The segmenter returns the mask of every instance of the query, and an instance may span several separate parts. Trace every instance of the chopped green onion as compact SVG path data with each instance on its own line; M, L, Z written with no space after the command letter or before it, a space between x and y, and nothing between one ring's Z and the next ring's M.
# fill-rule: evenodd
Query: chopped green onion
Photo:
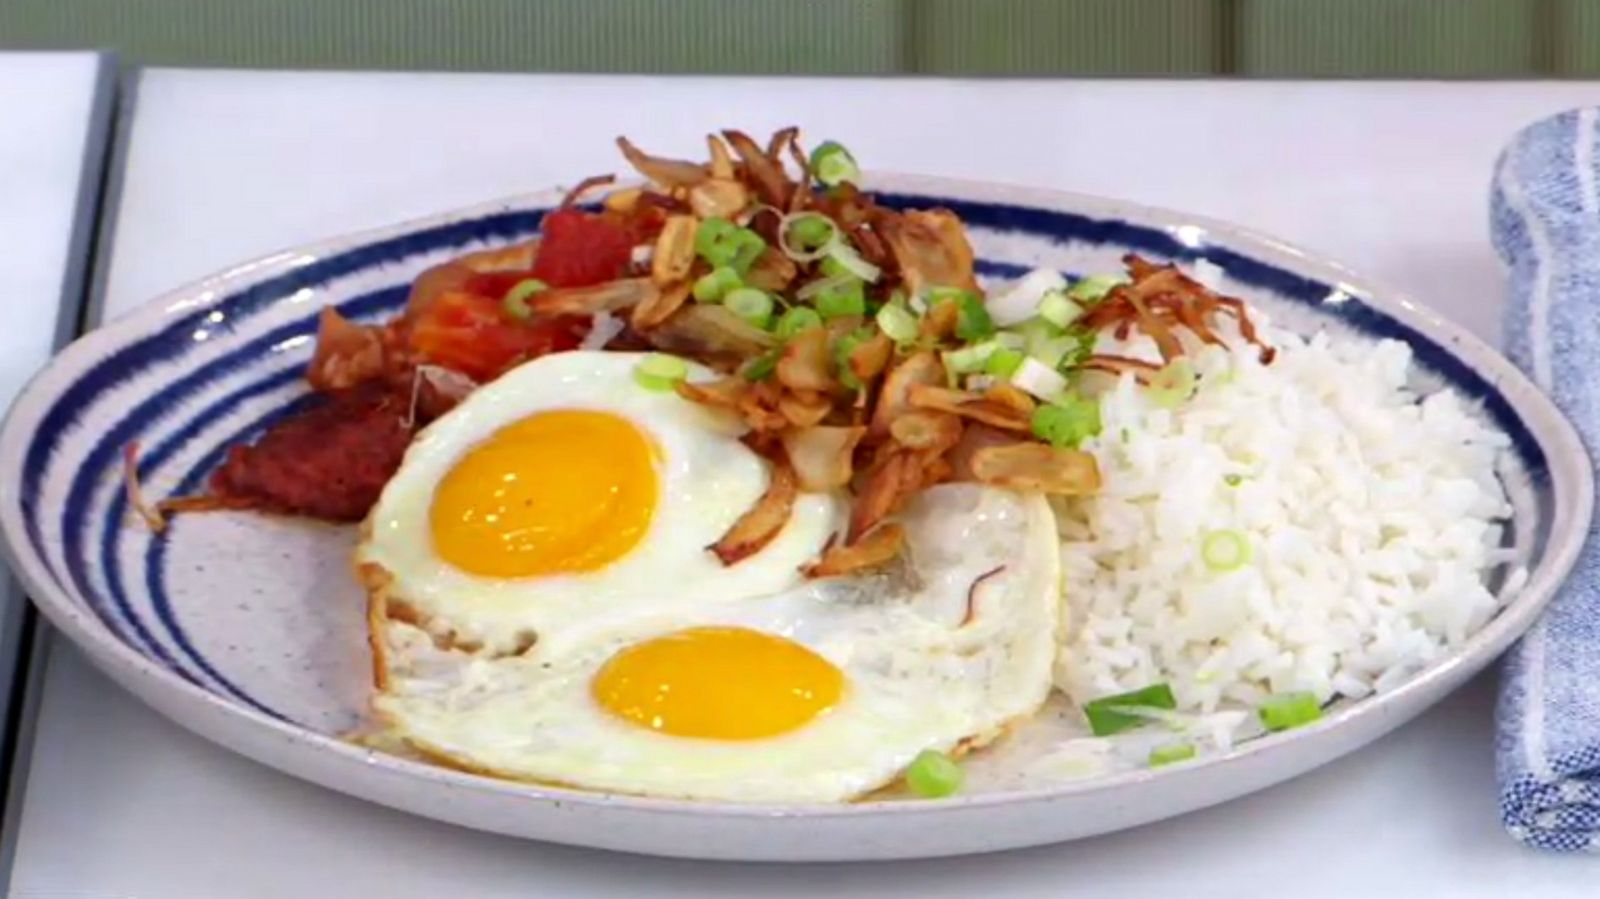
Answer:
M1174 360L1152 375L1148 391L1151 400L1158 406L1169 409L1176 408L1193 395L1197 382L1197 376L1191 364L1185 359Z
M988 360L994 353L1004 348L994 341L986 341L955 350L944 352L942 358L948 370L956 374L969 374L985 371Z
M833 260L839 269L869 283L876 282L882 272L879 268L866 260L844 240L838 240L829 245L827 259Z
M1238 531L1228 530L1209 531L1202 539L1201 556L1207 568L1213 572L1220 573L1234 571L1248 563L1251 558L1251 547L1246 536Z
M730 292L742 286L742 281L739 275L733 268L725 266L715 269L697 280L692 289L693 295L697 301L711 303L719 302Z
M964 772L958 763L942 752L930 749L919 753L906 770L905 779L910 790L918 796L931 799L948 797L959 791L964 781Z
M741 227L726 219L718 218L708 218L699 225L695 238L695 249L698 254L714 267L731 267L736 273L744 274L766 249L766 244L759 234L748 228Z
M1053 368L1031 357L1026 357L1010 379L1012 384L1036 398L1051 402L1065 392L1068 386L1067 380Z
M511 318L520 321L528 320L533 314L528 302L534 295L547 289L548 285L539 279L529 278L518 282L506 293L502 301L502 307L505 314Z
M1074 344L1058 362L1058 367L1073 368L1080 366L1094 354L1098 339L1097 331L1069 328L1065 336L1073 340Z
M775 372L777 363L781 355L781 350L767 353L753 359L745 365L741 372L742 377L747 381L754 382L764 381Z
M1038 309L1039 316L1057 327L1064 329L1079 318L1084 312L1083 308L1061 292L1048 292L1041 300Z
M723 299L723 305L740 318L758 327L765 328L771 320L774 308L774 302L768 294L758 289L747 287L742 287L729 292Z
M1126 282L1121 276L1113 275L1093 275L1080 280L1071 287L1067 293L1068 297L1081 302L1092 303L1101 299L1115 287Z
M984 369L986 373L1009 379L1021 366L1026 358L1022 352L1003 346L998 346L986 359Z
M698 255L709 258L718 248L729 240L739 227L733 222L725 218L712 217L702 221L696 229L695 240L695 250Z
M1076 345L1076 340L1072 336L1064 334L1059 328L1041 318L1033 318L1024 323L1016 332L1022 341L1022 348L1026 354L1053 368L1057 368Z
M1237 487L1243 482L1243 476L1235 473L1231 473L1224 476L1223 480L1229 487Z
M876 335L876 331L870 328L858 328L837 338L833 346L834 358L840 382L847 388L854 390L863 386L860 380L850 368L849 360L855 349Z
M1271 696L1257 708L1258 716L1267 730L1277 732L1301 726L1319 719L1322 715L1320 704L1314 694L1307 692L1293 692Z
M813 298L814 306L823 319L827 320L847 316L861 316L865 314L866 306L864 284L858 280L853 280L844 285L830 287L819 292Z
M811 172L821 184L830 188L845 182L857 182L860 178L860 169L851 154L840 144L834 141L826 141L814 149L809 160Z
M958 338L965 341L983 340L994 335L997 329L980 296L974 293L967 292L958 299L959 311L955 332Z
M816 310L805 307L794 307L785 311L776 324L775 331L778 337L786 340L804 331L823 326L823 320Z
M826 277L834 279L843 278L848 278L852 279L858 277L831 256L824 256L818 266L820 273Z
M1147 719L1134 714L1129 714L1117 710L1131 708L1151 708L1172 710L1176 707L1175 698L1168 684L1160 683L1135 691L1096 699L1086 704L1084 710L1094 736L1108 736L1143 725Z
M634 380L641 386L647 389L661 392L673 390L676 383L685 379L688 374L688 365L684 359L666 354L652 353L643 357L634 367Z
M1031 422L1032 428L1035 435L1056 447L1077 448L1086 438L1098 435L1102 428L1099 400L1070 393L1053 403L1040 405L1034 411Z
M839 238L839 228L829 217L815 212L790 213L779 224L779 246L790 258L800 262L812 261L823 256L830 245Z
M878 310L875 319L881 331L898 345L904 345L912 342L918 337L919 327L917 317L902 306L890 302Z
M1191 743L1179 742L1156 747L1150 751L1148 761L1149 767L1157 767L1193 759L1196 755L1196 749Z

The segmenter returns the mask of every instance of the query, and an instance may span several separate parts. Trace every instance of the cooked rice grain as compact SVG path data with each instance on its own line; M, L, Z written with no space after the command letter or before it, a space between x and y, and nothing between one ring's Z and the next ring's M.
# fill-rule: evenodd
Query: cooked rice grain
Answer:
M1501 561L1502 524L1511 510L1494 468L1508 441L1449 390L1421 397L1407 387L1411 350L1399 341L1372 343L1273 333L1279 359L1264 367L1252 349L1203 348L1193 354L1201 385L1193 399L1174 410L1157 407L1129 374L1108 388L1102 399L1103 432L1084 446L1098 458L1104 486L1095 497L1055 501L1063 543L1065 631L1057 684L1077 703L1166 681L1184 710L1204 711L1259 702L1274 691L1309 690L1325 701L1339 694L1355 698L1391 687L1466 639L1494 613L1498 602L1483 584L1488 571ZM1249 541L1250 561L1234 571L1212 571L1201 556L1205 536L1216 531L1234 531ZM1142 340L1118 349L1148 358L1151 349Z

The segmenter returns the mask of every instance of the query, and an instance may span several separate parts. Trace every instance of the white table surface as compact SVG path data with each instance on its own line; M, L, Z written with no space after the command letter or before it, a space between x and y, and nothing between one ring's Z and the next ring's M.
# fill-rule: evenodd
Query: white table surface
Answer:
M152 70L140 84L106 298L111 316L192 277L288 245L617 168L609 139L624 130L648 148L691 155L708 127L733 123L757 132L793 121L814 137L840 137L870 166L1037 184L1115 195L1233 220L1320 250L1419 295L1491 339L1497 334L1501 276L1486 239L1485 186L1495 152L1520 124L1600 96L1596 83L1478 84L723 80L518 76L284 74ZM1425 895L1542 897L1594 895L1594 860L1540 855L1514 845L1497 824L1491 753L1493 683L1480 680L1419 721L1363 751L1289 784L1160 825L1074 844L982 857L893 864L784 867L662 861L520 842L417 819L318 789L226 753L139 706L62 644L51 656L14 877L14 896L263 897L583 897L630 893L876 896L1248 896L1276 886L1298 897Z
M94 193L98 166L104 140L106 107L101 104L105 58L96 53L0 53L0 311L0 408L6 406L32 373L50 357L68 293L74 316L81 288L88 222L78 222L86 192ZM20 591L0 568L0 736L7 728L6 714L21 628L23 601ZM0 846L0 873L4 870L5 847Z

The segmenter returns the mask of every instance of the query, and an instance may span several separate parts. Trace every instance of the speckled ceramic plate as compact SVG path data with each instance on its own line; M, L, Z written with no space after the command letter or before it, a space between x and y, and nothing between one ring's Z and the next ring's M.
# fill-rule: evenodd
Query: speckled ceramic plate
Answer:
M1361 746L1411 718L1489 663L1532 622L1572 564L1592 510L1590 465L1571 427L1525 378L1491 349L1414 301L1279 243L1194 217L1076 195L918 177L880 177L874 185L888 206L949 206L968 224L986 277L1005 277L1042 264L1073 274L1114 270L1125 251L1187 262L1205 258L1225 272L1224 288L1265 306L1280 325L1401 338L1413 346L1425 386L1449 384L1475 400L1514 442L1505 476L1514 502L1513 539L1530 580L1466 646L1380 696L1342 704L1313 726L1252 741L1212 758L1154 770L1073 772L1034 765L1027 734L973 762L973 786L958 798L936 801L876 800L841 806L749 806L642 799L496 781L369 751L338 739L362 717L370 678L361 593L347 564L354 530L244 514L182 515L160 538L130 522L120 474L123 446L142 446L141 479L153 496L193 493L231 444L250 437L297 405L319 308L332 303L353 319L382 319L399 308L414 274L457 253L528 237L559 193L520 198L280 253L173 292L73 344L29 385L0 433L0 518L13 565L46 615L116 681L184 726L252 758L339 791L457 824L544 840L668 855L733 859L877 859L969 853L1072 839L1177 815L1287 779Z

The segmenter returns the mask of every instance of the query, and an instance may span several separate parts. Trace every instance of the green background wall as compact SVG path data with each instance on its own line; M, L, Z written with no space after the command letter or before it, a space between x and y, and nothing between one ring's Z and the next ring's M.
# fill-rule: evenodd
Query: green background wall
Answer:
M100 47L117 50L127 61L147 64L262 67L672 72L1014 75L1233 75L1283 77L1572 77L1600 75L1600 0L0 0L0 48Z

